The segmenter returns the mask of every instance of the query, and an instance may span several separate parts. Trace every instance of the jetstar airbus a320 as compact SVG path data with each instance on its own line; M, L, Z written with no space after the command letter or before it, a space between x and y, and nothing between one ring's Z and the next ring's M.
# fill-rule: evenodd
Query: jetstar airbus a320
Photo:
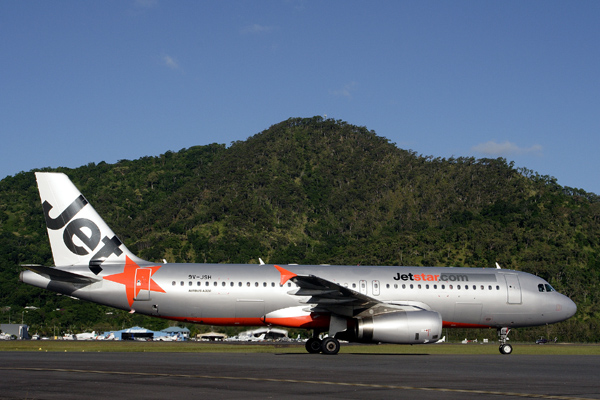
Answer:
M505 341L511 328L550 324L568 319L576 313L576 306L570 299L554 290L546 280L524 272L493 268L488 269L435 267L278 265L254 264L181 264L152 263L134 256L115 235L66 175L58 173L36 173L37 181L51 245L55 267L28 265L19 277L22 282L78 298L129 311L178 321L215 325L252 326L277 326L313 330L313 336L306 343L307 352L313 353L336 354L340 347L339 340L373 343L422 344L438 342L444 327L477 328L497 328L501 354L510 354L513 348ZM327 331L329 336L320 341L319 334Z

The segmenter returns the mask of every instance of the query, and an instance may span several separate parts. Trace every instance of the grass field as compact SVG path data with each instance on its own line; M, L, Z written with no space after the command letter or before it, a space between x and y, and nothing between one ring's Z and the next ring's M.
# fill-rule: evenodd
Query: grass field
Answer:
M191 353L214 352L259 353L305 353L304 344L270 343L229 343L207 342L146 342L124 341L0 341L0 351L32 351L55 352L187 352ZM340 354L360 353L367 354L499 354L497 344L444 344L427 345L364 345L342 344ZM513 354L538 355L600 355L600 345L592 344L548 344L542 345L513 343Z

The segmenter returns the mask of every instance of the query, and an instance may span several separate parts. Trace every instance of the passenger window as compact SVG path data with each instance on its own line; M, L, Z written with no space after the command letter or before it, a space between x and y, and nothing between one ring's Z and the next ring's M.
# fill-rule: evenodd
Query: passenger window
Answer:
M443 285L445 284L441 285L441 289L445 289L445 285Z
M191 281L189 281L188 286L192 286L193 282Z
M468 290L469 289L468 285L465 285L465 289Z
M175 286L176 285L176 281L172 281L172 285Z
M218 283L216 280L214 283L215 288L217 285L218 287Z
M402 284L402 289L406 289L406 284Z
M398 284L394 284L394 289L398 289Z
M418 289L421 289L421 284L418 284Z
M386 284L386 288L389 289L390 288L390 284Z
M273 282L271 282L271 287L275 287L275 283Z
M201 284L201 283L199 280L197 283L197 286L200 286Z
M226 282L223 281L222 284L223 288L224 287L226 286Z
M483 290L484 290L484 285L481 285L480 289Z
M206 281L206 282L205 286L209 286L210 282Z
M239 282L238 285L240 287L242 287L242 282Z
M437 289L437 284L434 284L433 287L433 289Z
M263 287L267 287L267 283L265 282L263 282Z
M498 284L496 287L496 290L500 290L500 286Z
M425 288L428 289L429 289L429 284L426 284Z
M451 289L453 289L453 285L449 285L449 289L453 290Z
M356 284L354 282L352 285L352 288L356 288Z
M412 284L410 284L410 288L413 289L414 287L414 285Z
M247 287L250 287L251 286L250 282L247 282Z
M492 290L492 286L490 284L488 287L488 290Z
M184 286L184 281L181 281L180 284L180 286Z

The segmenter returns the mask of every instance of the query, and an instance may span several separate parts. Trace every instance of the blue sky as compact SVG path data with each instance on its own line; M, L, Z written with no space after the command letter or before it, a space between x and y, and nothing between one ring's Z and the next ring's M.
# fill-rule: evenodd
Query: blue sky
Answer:
M300 1L176 1L154 0L94 1L0 1L0 178L42 167L76 167L93 162L135 159L198 145L243 140L289 117L327 116L371 129L403 148L436 157L504 157L518 165L558 179L558 183L600 194L600 1Z

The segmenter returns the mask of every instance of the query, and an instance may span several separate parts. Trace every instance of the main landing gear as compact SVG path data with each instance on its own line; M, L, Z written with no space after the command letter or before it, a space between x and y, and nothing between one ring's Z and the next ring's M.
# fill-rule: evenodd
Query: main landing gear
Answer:
M322 340L317 337L312 337L305 343L305 347L308 352L312 354L321 353L328 355L334 355L338 353L340 349L340 344L338 340L332 337L328 337Z
M511 345L505 342L508 340L508 335L510 331L510 328L504 327L499 329L498 330L498 334L500 342L499 350L501 354L507 355L512 353L513 349Z

